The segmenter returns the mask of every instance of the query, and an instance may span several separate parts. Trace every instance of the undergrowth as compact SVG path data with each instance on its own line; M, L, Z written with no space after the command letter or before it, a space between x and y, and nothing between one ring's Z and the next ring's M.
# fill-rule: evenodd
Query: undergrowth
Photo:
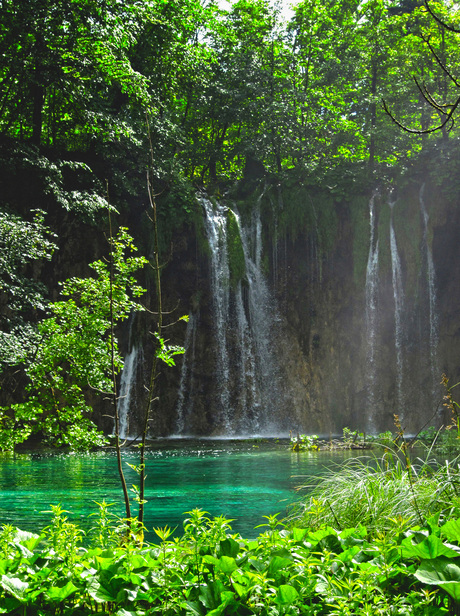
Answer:
M232 531L231 520L196 509L189 511L181 538L175 537L169 527L153 529L161 543L155 546L144 541L144 527L135 520L120 520L103 501L93 516L93 525L86 537L59 505L50 506L51 522L41 533L25 532L5 524L0 531L0 613L16 616L87 616L94 613L117 616L251 616L391 616L460 614L460 473L458 461L438 465L424 461L411 461L404 440L397 451L386 450L381 459L354 459L323 478L286 521L281 522L276 515L266 516L260 535L251 541Z
M266 517L265 529L256 540L249 541L232 532L229 520L223 517L210 518L206 512L196 509L189 512L182 538L171 538L170 528L156 529L161 545L150 545L142 541L142 534L134 532L135 524L114 525L107 506L102 504L87 547L82 547L82 532L65 517L66 512L57 506L52 508L52 522L41 534L33 534L4 525L0 537L0 613L16 616L87 616L94 613L119 616L177 615L204 616L248 615L273 616L301 615L318 616L413 615L428 616L455 613L460 597L460 522L454 519L443 524L438 515L409 530L383 534L370 533L364 524L341 530L331 525L285 528L276 515Z

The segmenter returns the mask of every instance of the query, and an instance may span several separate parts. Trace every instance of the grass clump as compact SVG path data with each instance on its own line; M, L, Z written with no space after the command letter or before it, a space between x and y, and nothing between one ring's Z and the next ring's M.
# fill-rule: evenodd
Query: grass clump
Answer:
M318 483L301 486L299 489L310 489L308 496L296 505L289 518L289 524L293 526L307 526L314 529L326 524L342 529L355 526L358 522L366 526L369 534L375 537L379 534L405 530L415 525L421 525L435 513L447 518L451 516L457 517L460 511L460 501L458 490L460 480L459 465L457 461L441 465L425 461L409 462L397 451L388 451L380 458L363 457L351 459L338 469L329 471Z

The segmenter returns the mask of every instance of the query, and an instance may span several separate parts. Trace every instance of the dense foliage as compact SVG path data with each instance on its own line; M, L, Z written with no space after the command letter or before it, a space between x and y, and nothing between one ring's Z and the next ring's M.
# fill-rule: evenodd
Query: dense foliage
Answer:
M152 166L151 182L159 204L160 244L167 248L171 231L191 222L197 209L194 195L197 185L219 190L239 180L282 180L291 186L327 186L332 198L321 202L318 213L321 229L334 230L332 199L354 185L363 188L380 180L391 181L418 157L443 159L440 166L447 174L450 159L456 164L457 128L450 123L440 132L418 137L401 131L382 108L382 98L399 122L414 130L429 130L442 122L456 100L458 54L457 5L449 1L425 4L392 0L353 1L299 0L289 21L267 0L236 0L224 11L216 1L198 3L192 0L65 1L5 0L0 7L0 242L6 252L0 264L0 333L2 340L0 367L4 369L44 353L42 341L50 338L44 329L52 324L58 304L47 307L48 289L34 281L46 278L39 263L63 248L77 225L98 223L107 207L107 187L124 220L138 224L146 203L145 168ZM280 215L280 229L297 226L298 216L287 211L297 207L294 200ZM241 247L233 241L232 279L241 277ZM32 368L27 373L29 388L47 391ZM416 89L413 78L426 89ZM432 106L422 92L430 93ZM37 328L48 310L48 318Z
M112 329L113 324L125 320L133 309L143 310L137 299L145 291L135 282L134 273L146 263L145 258L133 256L135 248L126 229L122 229L111 242L111 259L109 263L99 260L91 265L95 272L95 277L69 279L62 286L61 292L63 299L49 304L50 315L39 323L37 327L33 357L24 354L20 359L29 378L24 401L5 408L0 409L0 450L13 450L17 444L25 441L30 435L39 433L44 441L54 445L67 445L74 449L104 444L105 439L89 418L91 408L87 399L88 389L105 396L113 390L112 369L120 371L123 364Z
M413 76L425 85L441 106L453 102L458 88L443 69L443 65L455 78L458 59L457 35L434 19L423 4L379 0L355 1L302 0L295 5L293 17L287 24L266 0L238 0L226 11L211 2L200 4L186 0L167 4L159 0L97 3L74 0L67 2L3 2L0 35L0 49L4 60L0 74L0 134L41 146L115 157L135 154L144 138L144 112L150 113L158 177L168 182L184 174L194 180L240 177L248 161L255 158L274 174L295 166L308 176L321 176L332 169L364 164L382 170L408 162L427 142L401 133L384 112L380 103L383 97L401 122L417 130L436 126L442 113L429 106L413 83ZM431 7L440 19L455 25L455 7L446 1Z
M184 536L180 539L172 539L168 528L156 529L160 545L143 544L134 533L126 535L126 525L114 526L107 504L102 503L86 546L82 546L83 533L65 516L66 512L57 506L52 508L53 515L50 525L39 535L4 526L0 536L0 609L2 613L40 615L56 614L77 615L99 612L121 616L145 616L149 614L215 616L223 614L248 615L355 615L428 615L454 613L460 599L460 549L458 542L460 527L458 519L438 524L438 517L430 519L426 525L402 532L376 536L369 535L364 525L339 531L331 526L323 525L316 530L307 527L285 530L275 516L267 518L266 529L257 539L249 541L231 532L230 521L220 517L211 519L202 510L192 510L184 524Z
M0 369L8 364L15 365L26 357L33 349L34 332L27 321L27 314L35 309L43 308L45 287L37 281L25 275L23 267L35 259L50 259L55 248L52 235L45 225L43 211L34 212L34 218L29 222L14 214L0 211L0 294L2 308L0 312Z

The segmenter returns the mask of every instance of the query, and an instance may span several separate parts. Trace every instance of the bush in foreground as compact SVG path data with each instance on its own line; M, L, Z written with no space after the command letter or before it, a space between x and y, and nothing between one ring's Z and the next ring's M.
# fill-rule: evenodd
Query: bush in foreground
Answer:
M39 535L4 526L0 538L0 613L27 616L110 614L118 616L177 615L318 615L431 615L455 613L460 596L460 521L452 520L440 526L435 516L424 528L371 537L364 526L341 530L325 525L315 530L304 528L285 529L274 515L267 517L266 531L251 542L231 533L230 520L220 517L211 519L202 510L192 510L184 524L184 537L172 540L169 528L155 530L161 541L159 545L143 544L133 521L120 530L111 525L104 504L86 547L82 546L82 532L67 520L62 509L54 506L52 524Z

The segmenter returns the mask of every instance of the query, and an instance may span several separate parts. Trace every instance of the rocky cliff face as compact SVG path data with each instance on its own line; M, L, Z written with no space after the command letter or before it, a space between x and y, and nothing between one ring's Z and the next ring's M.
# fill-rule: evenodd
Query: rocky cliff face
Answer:
M440 382L443 371L455 383L460 377L458 349L460 292L457 239L460 221L456 194L445 195L432 179L418 175L410 179L397 191L384 188L348 198L308 187L275 189L264 185L240 202L229 200L199 205L205 222L198 236L184 231L175 239L173 260L165 271L163 281L168 305L192 316L186 330L183 323L170 331L173 342L184 341L187 350L175 369L164 368L152 434L213 435L276 434L299 430L312 433L338 433L346 426L375 433L393 427L393 414L398 414L408 434L418 431L427 422L444 422ZM238 216L241 246L229 241L228 215ZM222 217L213 247L206 225L213 215ZM240 273L234 263L239 249L245 260ZM263 283L266 291L255 288Z
M374 433L393 428L393 415L398 413L408 433L417 432L426 422L445 423L440 380L444 372L453 384L460 380L460 252L457 245L460 226L460 191L455 173L442 177L429 166L427 173L417 170L390 185L346 192L338 186L320 188L289 180L279 186L261 177L260 169L253 183L238 187L232 197L213 199L197 196L194 225L184 226L174 233L171 255L162 275L165 321L174 325L164 331L172 344L185 344L186 353L173 368L163 367L157 383L157 398L150 427L152 436L287 434L290 430L321 434L338 433L346 426ZM151 315L147 312L133 316L120 332L121 347L126 357L123 391L126 435L135 436L145 404L145 390L154 350ZM55 291L59 279L89 273L87 264L104 254L107 247L103 232L81 224L74 215L50 214L47 222L60 230L60 251L33 276L46 280ZM143 254L150 253L147 221L139 204L125 219ZM113 427L100 400L93 400L98 424L110 433ZM148 281L147 308L156 310L153 281ZM190 314L189 323L175 322L183 314Z

